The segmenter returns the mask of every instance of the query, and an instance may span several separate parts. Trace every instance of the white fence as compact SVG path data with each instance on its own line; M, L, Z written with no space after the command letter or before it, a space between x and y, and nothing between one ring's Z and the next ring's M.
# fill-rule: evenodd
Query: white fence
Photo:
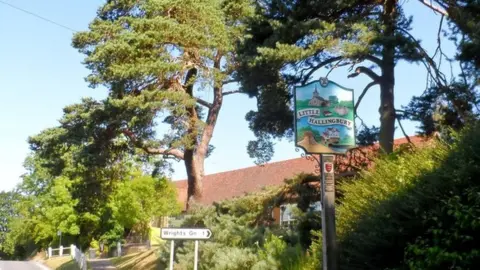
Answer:
M72 250L71 247L65 247L61 246L58 248L53 248L49 247L47 252L47 256L48 258L61 256L68 256L72 254Z
M65 247L61 246L59 248L55 248L49 247L47 250L47 258L69 256L77 262L81 270L87 270L87 256L91 259L96 258L95 253L89 253L89 255L85 254L73 244L69 247ZM151 250L151 244L149 240L144 243L132 243L122 244L121 242L117 242L116 249L111 255L114 257L125 255L131 252L147 250ZM96 251L96 249L91 249L88 251Z
M87 262L85 254L80 251L75 245L71 245L71 249L73 250L72 257L73 258L74 258L78 265L81 270L87 270Z
M78 265L81 270L87 270L87 260L85 254L79 249L74 245L73 244L69 247L65 247L61 246L57 249L52 249L50 246L48 249L47 257L50 258L58 256L70 256L76 261Z

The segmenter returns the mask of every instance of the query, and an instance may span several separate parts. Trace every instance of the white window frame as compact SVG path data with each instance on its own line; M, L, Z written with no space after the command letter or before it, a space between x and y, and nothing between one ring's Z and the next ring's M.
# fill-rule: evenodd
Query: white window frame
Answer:
M280 210L279 222L280 226L289 226L297 220L293 212L293 208L295 208L297 204L290 204L286 203L279 206ZM310 204L309 211L321 213L322 209L322 204L320 200L319 201L313 202ZM285 219L285 215L286 209L289 213L289 215Z
M310 204L310 209L308 210L315 212L321 212L322 210L322 204L320 200L315 202L314 202Z
M295 223L296 219L291 208L296 207L295 204L283 204L281 205L280 206L280 226L290 226L294 221ZM285 220L284 214L285 216L285 212L290 212Z

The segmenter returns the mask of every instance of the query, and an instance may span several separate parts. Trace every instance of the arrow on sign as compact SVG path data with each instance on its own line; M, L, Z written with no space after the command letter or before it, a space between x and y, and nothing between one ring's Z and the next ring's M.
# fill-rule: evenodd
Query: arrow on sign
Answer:
M211 238L212 234L211 230L210 229L202 228L161 228L161 238L165 240L206 240Z

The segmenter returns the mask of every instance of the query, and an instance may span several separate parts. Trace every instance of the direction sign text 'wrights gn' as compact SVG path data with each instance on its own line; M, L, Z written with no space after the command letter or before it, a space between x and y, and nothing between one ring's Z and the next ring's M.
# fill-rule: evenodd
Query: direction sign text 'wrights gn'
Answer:
M183 239L188 240L204 240L208 239L212 236L212 232L208 229L192 228L161 228L161 238L167 240L179 240Z

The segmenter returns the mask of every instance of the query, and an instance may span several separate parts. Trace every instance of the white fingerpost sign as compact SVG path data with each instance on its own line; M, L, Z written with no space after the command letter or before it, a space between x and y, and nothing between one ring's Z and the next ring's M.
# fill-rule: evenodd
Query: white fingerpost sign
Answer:
M212 235L212 233L210 229L202 228L161 228L161 238L165 240L208 240Z
M211 238L212 234L211 230L206 228L161 228L160 235L162 239L167 240L171 240L170 262L169 269L173 270L174 246L174 240L195 240L194 270L197 270L198 260L198 240L207 240Z

